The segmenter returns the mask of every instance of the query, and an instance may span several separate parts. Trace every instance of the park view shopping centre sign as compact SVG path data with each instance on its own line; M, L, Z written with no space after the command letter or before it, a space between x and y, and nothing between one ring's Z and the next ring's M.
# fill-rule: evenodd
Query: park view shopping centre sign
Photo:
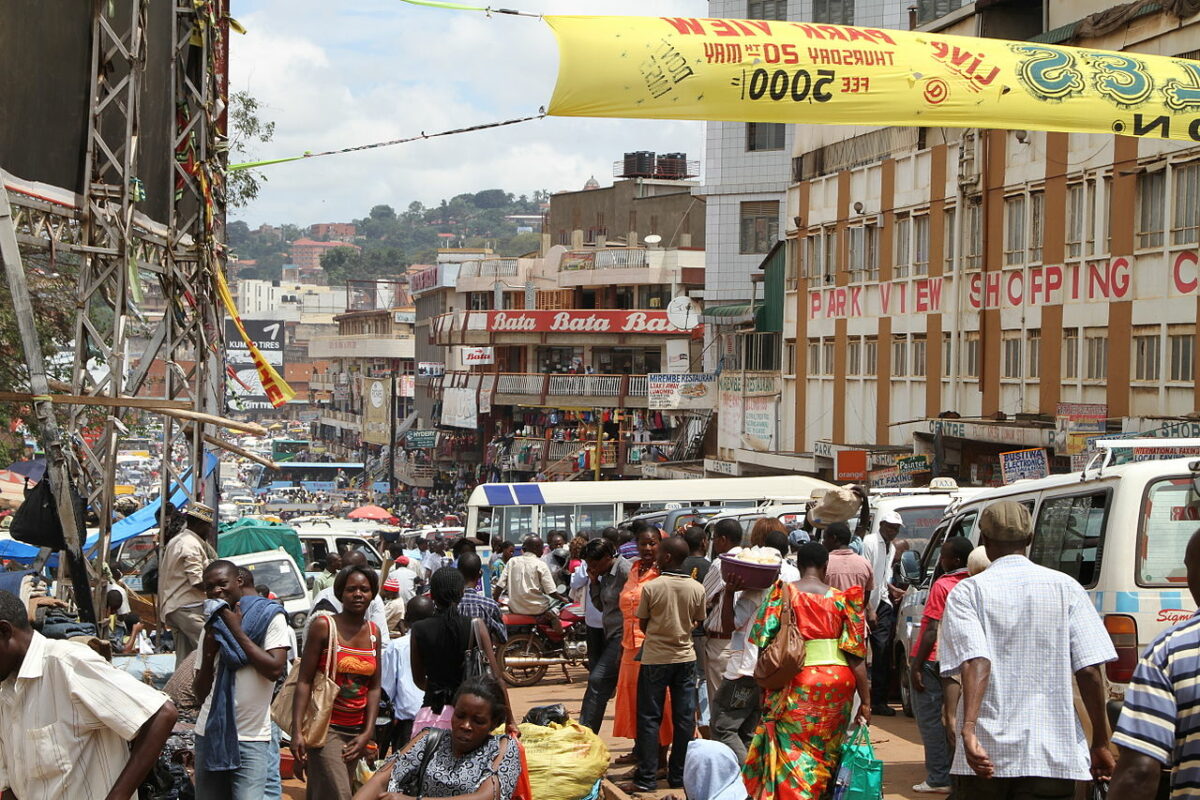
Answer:
M1062 265L1043 265L993 271L966 273L964 301L968 310L1015 308L1075 303L1094 303L1200 295L1200 257L1195 250L1183 250L1165 254L1160 252L1127 257L1123 256ZM809 320L897 316L915 314L939 313L947 309L954 295L952 278L930 277L870 284L818 289L808 292L808 316Z

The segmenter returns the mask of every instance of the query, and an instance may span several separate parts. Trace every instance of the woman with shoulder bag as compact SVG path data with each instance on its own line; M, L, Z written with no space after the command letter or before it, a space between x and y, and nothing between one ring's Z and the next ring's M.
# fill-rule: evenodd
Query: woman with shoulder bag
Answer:
M463 683L455 696L449 729L428 728L400 753L387 760L355 796L353 800L411 800L415 798L450 798L454 800L512 800L521 772L521 761L516 741L508 735L493 735L492 731L501 725L509 714L502 689L495 681L484 679Z
M350 800L352 793L352 775L357 760L366 755L368 746L373 739L381 692L381 631L365 618L369 605L378 592L378 576L371 570L358 565L340 570L334 582L334 594L343 606L343 611L313 620L305 642L295 689L290 747L294 758L296 778L307 781L306 798L310 800ZM306 742L303 733L304 721L319 668L327 670L338 689L332 701L328 731L321 747Z
M752 740L741 772L753 800L783 800L821 797L838 765L855 693L862 701L854 723L864 726L870 722L869 682L864 659L866 653L863 588L856 586L842 593L824 583L828 552L819 543L811 542L800 545L796 559L802 577L795 583L777 581L770 591L749 634L749 641L760 649L755 677L764 690L761 722ZM795 650L801 643L790 640L797 636L802 641L802 667L796 672L793 665L779 674L769 674L772 664L786 663L788 654L772 652L773 644Z

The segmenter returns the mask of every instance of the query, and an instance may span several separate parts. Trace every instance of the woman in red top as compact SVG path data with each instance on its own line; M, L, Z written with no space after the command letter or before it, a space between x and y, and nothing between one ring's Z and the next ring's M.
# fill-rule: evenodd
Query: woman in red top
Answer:
M806 645L804 665L785 689L764 691L762 717L741 770L748 792L754 800L819 800L838 764L855 693L862 703L854 721L861 726L870 722L869 683L864 660L866 652L862 587L855 586L842 593L824 583L828 554L822 545L811 541L800 546L796 560L803 576L795 584L778 580L771 589L750 632L749 640L760 649L767 647L782 627L785 605L790 603L799 632Z
M352 800L352 771L358 759L366 754L374 733L381 692L380 671L381 647L380 630L366 619L367 609L379 590L378 577L372 570L359 566L349 566L340 571L334 581L334 594L343 607L340 613L322 616L311 623L305 642L296 686L293 716L296 730L291 731L291 748L296 778L307 781L306 797L310 800ZM333 703L330 725L324 746L308 749L299 731L310 700L313 681L319 669L326 669L332 648L334 655L334 680L340 689Z

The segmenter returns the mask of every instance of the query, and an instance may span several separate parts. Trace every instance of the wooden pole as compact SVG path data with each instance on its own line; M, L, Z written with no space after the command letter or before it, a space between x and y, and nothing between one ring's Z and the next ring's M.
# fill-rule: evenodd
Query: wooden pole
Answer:
M239 456L253 461L273 470L279 470L280 468L278 464L272 460L254 453L210 435L206 434L203 437L204 441ZM189 435L192 429L190 425L188 429Z

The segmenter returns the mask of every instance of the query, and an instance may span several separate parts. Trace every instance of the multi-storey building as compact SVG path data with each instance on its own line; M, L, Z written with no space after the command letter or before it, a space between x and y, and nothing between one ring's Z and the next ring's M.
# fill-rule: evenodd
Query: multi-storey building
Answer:
M291 263L305 276L321 270L320 258L326 253L337 248L349 248L357 251L362 249L357 245L343 241L318 241L307 238L300 238L292 242L289 248Z
M336 454L362 456L379 480L387 472L378 467L393 427L401 427L412 414L415 341L413 332L414 314L406 281L380 280L351 281L346 290L347 300L343 311L335 316L337 334L314 336L308 342L310 358L328 362L328 368L312 375L310 383L312 403L319 412L315 434ZM394 412L396 420L394 426L389 415Z
M718 454L731 461L784 468L831 470L838 449L867 450L875 467L886 465L900 446L926 456L930 472L954 475L963 483L997 482L1000 452L1045 447L1056 471L1077 465L1087 437L1069 432L1077 417L1112 431L1195 436L1198 403L1196 336L1200 253L1200 146L1123 136L1012 131L797 126L788 194L780 445L767 454L731 447ZM1017 13L1007 4L964 4L930 0L917 5L917 20L925 30L1194 58L1198 26L1145 3L1116 28L1098 16L1109 4L1082 0L1036 4Z
M706 302L743 302L751 299L751 275L787 230L786 195L789 186L790 164L797 126L774 123L716 122L707 122L703 185L694 191L706 200L706 225L708 232L708 264L705 289ZM907 27L908 12L903 3L880 0L708 0L710 17L809 21L825 23L893 28Z

